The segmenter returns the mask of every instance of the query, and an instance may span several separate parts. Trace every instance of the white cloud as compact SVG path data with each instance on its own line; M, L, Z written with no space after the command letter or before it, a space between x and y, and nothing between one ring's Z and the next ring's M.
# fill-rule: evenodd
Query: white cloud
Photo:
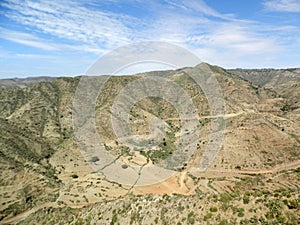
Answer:
M270 11L274 11L291 12L300 12L300 1L298 0L268 0L264 2L264 4L265 8Z
M133 22L131 18L125 15L117 15L113 13L97 11L84 7L74 2L68 1L30 1L22 2L11 0L3 2L2 6L10 9L10 11L6 11L4 15L9 18L19 23L44 33L64 39L81 42L95 46L99 46L104 45L110 47L127 43L129 40L128 36L131 32L126 26L126 22L123 21Z
M0 37L7 40L21 44L37 48L44 50L51 51L57 50L57 48L56 47L37 37L33 35L21 32L14 31L6 29L0 27Z
M194 52L204 61L227 68L240 67L250 68L257 67L265 67L268 65L275 65L270 61L279 54L285 51L284 45L279 43L276 37L269 34L268 39L265 35L261 35L259 31L262 28L252 24L247 24L249 25L238 23L224 23L222 24L211 24L212 29L208 33L200 35L194 35L189 37L188 43L191 43L190 46L185 46Z
M183 9L183 10L196 12L202 14L209 16L217 17L219 18L228 19L226 16L219 13L211 8L202 0L194 1L196 0L165 0L169 5L173 6L178 9L179 8Z
M21 54L17 53L19 54L15 54L15 57L25 59L53 59L51 60L55 59L55 56L50 55L34 54Z
M251 25L246 26L242 24L235 24L229 23L227 24L219 25L215 25L215 29L209 34L205 35L192 37L191 40L192 41L198 42L198 44L221 49L228 49L233 52L235 51L242 55L244 54L251 55L266 54L278 52L281 49L276 42L276 40L274 37L270 37L267 39L263 36L260 35L255 26Z
M187 1L169 0L162 1L158 0L152 0L146 3L150 6L146 9L152 12L150 21L144 21L143 19L128 15L99 10L99 5L106 3L118 4L121 0L112 0L100 2L96 2L92 0L87 1L88 4L94 6L94 8L86 7L83 3L72 1L36 1L30 0L23 2L16 0L5 0L0 4L10 11L3 11L3 15L25 26L42 33L51 35L62 39L85 43L93 48L102 48L111 49L135 41L154 39L152 33L160 33L160 36L171 34L176 36L176 31L183 28L185 30L184 26L190 27L189 23L194 23L193 19L202 20L207 20L204 16L210 16L225 19L229 19L224 15L220 14L206 5L203 0L198 1L194 0ZM126 0L134 4L138 9L138 5L144 7L145 3L138 0ZM185 17L185 24L182 23L182 17Z
M33 47L36 48L47 51L62 51L69 50L74 51L89 52L99 54L103 54L106 50L107 49L102 49L99 47L95 47L87 45L77 45L63 44L57 43L54 41L50 41L46 39L41 38L33 34L32 34L16 31L11 30L3 28L0 27L0 38L7 40L27 46Z
M190 50L198 55L202 60L220 65L226 67L233 67L243 60L243 58L247 57L245 64L250 65L251 63L254 65L257 58L265 59L272 55L277 55L285 50L285 43L280 43L278 34L281 30L284 33L294 29L294 27L267 27L258 23L249 21L229 20L215 20L203 17L191 16L187 15L181 16L175 13L163 14L149 29L147 36L154 39L178 44ZM268 63L263 60L259 63Z
M29 0L22 2L15 0L3 0L0 6L10 10L4 10L2 14L22 26L26 27L28 33L1 28L0 33L2 38L18 43L48 51L72 51L102 54L119 46L137 41L154 40L171 42L187 48L196 53L204 60L227 67L232 67L237 64L247 65L265 62L261 59L266 59L265 63L291 46L284 41L288 38L291 43L293 39L298 40L298 27L286 26L271 27L255 21L248 21L236 19L233 15L224 15L211 8L202 0L150 0L146 2L139 0L106 0L101 1L89 0L83 2L77 1L55 1ZM290 0L267 0L264 5L270 10L289 11L299 9L300 0L298 2ZM108 9L107 5L112 4L114 11L119 5L129 3L142 10L137 17L134 13L128 14L122 14L103 9ZM31 57L29 54L22 57Z

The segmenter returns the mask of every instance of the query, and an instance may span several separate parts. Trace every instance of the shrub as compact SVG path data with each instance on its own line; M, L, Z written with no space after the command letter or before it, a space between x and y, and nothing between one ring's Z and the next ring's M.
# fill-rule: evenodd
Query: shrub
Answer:
M248 204L250 200L249 196L245 195L244 194L243 200L243 204Z
M90 160L90 162L96 162L100 160L98 156L93 156Z
M222 193L220 197L220 201L224 203L229 203L227 202L231 201L231 197L230 194L226 193Z
M210 213L207 213L204 217L205 222L206 221L212 218L213 214L209 212Z
M244 217L244 213L245 212L241 211L238 213L238 217Z
M72 178L77 179L78 177L78 175L76 174L72 174L71 176Z
M194 224L195 222L195 215L193 211L192 211L190 212L189 213L187 219L187 220L189 224Z
M217 207L211 207L210 210L212 212L217 212L218 211Z

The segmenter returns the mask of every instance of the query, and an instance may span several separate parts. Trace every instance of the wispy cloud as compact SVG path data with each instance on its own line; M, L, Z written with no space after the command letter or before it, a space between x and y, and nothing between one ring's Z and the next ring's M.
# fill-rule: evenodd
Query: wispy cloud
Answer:
M0 27L0 37L7 40L21 44L37 48L44 50L51 51L57 50L58 49L54 46L50 44L46 41L31 34L20 32L10 30L3 28Z
M100 54L104 53L106 50L99 47L95 47L88 45L78 45L62 44L58 43L53 40L52 41L47 39L41 38L34 34L31 34L23 32L15 31L0 27L0 38L20 44L24 45L47 51L62 51L67 50L76 51L89 52L93 53Z
M148 10L151 17L147 22L133 15L119 13L115 13L103 10L98 10L86 7L88 5L98 6L108 2L111 4L120 4L119 0L104 1L99 3L92 0L87 1L85 5L79 2L69 1L36 1L30 0L23 2L16 0L4 0L1 4L1 6L10 10L2 12L4 16L36 31L66 40L83 43L93 48L99 47L109 49L135 41L155 39L157 32L164 40L169 35L176 36L178 33L189 32L188 27L194 29L196 24L210 22L205 16L210 16L222 19L230 19L227 15L223 15L210 8L203 0L198 1L194 0L189 1L167 0L163 1L153 0L149 1L149 6L146 11ZM135 4L137 8L144 6L145 3L138 0L126 0ZM181 22L184 17L185 25Z
M15 54L15 57L25 59L53 59L51 60L55 59L55 56L50 55L36 54Z
M15 0L8 0L10 1L5 1L0 5L10 10L3 13L5 16L19 23L32 28L41 32L47 34L64 39L82 42L91 45L104 46L102 45L114 47L117 44L123 44L128 43L128 34L132 33L127 29L125 21L132 22L130 17L113 13L97 11L83 7L83 6L75 2L67 1L28 1L22 2Z
M179 8L180 8L189 12L193 11L195 13L199 13L207 16L211 16L224 19L230 19L228 15L224 15L219 13L213 9L208 6L203 0L194 1L194 0L191 1L187 0L164 0L171 6L173 6L178 9Z
M271 61L273 57L292 47L290 43L298 43L299 27L285 24L281 26L271 26L255 21L243 20L232 15L220 13L213 9L203 0L150 0L146 2L141 0L103 0L71 1L73 0L59 1L27 0L22 2L18 0L3 0L0 4L0 13L20 26L18 30L2 25L0 27L0 38L24 45L51 52L83 52L101 54L122 45L138 41L154 40L171 42L185 47L198 54L200 58L213 63L228 67L238 64L249 67ZM267 0L263 3L266 9L274 11L283 11L296 12L300 11L300 0ZM32 59L39 55L19 53L16 57ZM122 7L129 9L124 11Z
M286 34L296 27L288 26L277 27L279 26L270 27L259 23L255 21L239 20L232 17L222 16L215 19L207 16L209 11L202 14L193 15L194 8L189 9L185 7L186 13L185 15L174 12L166 12L159 17L152 25L148 31L144 31L147 36L156 40L160 40L175 43L183 46L198 54L199 57L205 61L221 65L221 66L230 67L235 64L237 60L241 60L247 55L247 61L241 64L250 68L254 61L251 57L255 59L259 57L266 60L271 55L276 55L285 50L285 43L280 42L279 30ZM267 61L261 60L260 65Z
M214 29L210 34L199 36L191 37L191 41L201 45L210 46L215 48L224 49L229 49L233 51L239 52L241 54L249 54L247 55L256 54L265 54L274 53L280 51L280 48L276 42L276 38L272 37L267 39L263 36L259 34L259 30L253 24L252 26L248 24L248 26L242 24L232 23L227 23L229 24L215 25L218 29Z
M291 12L300 12L300 1L298 0L268 0L264 2L264 4L265 8L270 11L274 11Z

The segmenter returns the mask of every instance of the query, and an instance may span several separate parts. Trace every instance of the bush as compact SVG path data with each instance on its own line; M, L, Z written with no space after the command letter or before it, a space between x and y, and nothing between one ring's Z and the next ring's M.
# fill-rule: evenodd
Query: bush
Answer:
M212 218L213 214L209 212L210 213L207 213L204 217L205 222L206 221Z
M78 175L76 174L72 174L71 176L72 178L77 179L78 177Z
M238 213L238 217L244 217L244 213L245 212L241 211Z
M189 212L187 220L189 224L194 224L195 222L195 215L193 211Z
M220 225L234 225L232 223L228 222L229 221L225 219L223 220L219 223L217 224Z
M212 212L217 212L218 211L217 207L211 207L210 210Z
M245 195L244 194L243 200L243 204L248 204L250 200L249 196Z
M93 156L90 160L90 162L96 162L100 160L98 156Z
M227 202L231 201L232 198L231 198L230 194L226 193L222 193L224 194L221 194L220 201L224 203L229 203Z

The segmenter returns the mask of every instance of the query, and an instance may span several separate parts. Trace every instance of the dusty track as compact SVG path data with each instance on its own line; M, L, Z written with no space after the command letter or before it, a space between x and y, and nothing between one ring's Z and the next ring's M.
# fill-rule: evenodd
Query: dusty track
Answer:
M8 218L3 220L4 221L0 221L0 224L11 224L16 223L24 219L30 215L44 208L48 208L50 207L57 208L58 206L56 202L49 202L35 207L27 211L21 213L13 217Z
M148 193L159 194L165 194L178 193L188 195L192 194L195 190L196 186L190 189L186 186L185 181L187 178L187 171L185 171L175 175L164 182L157 184L143 187L139 187L134 190L134 194L144 194ZM280 164L271 169L267 170L233 170L227 171L213 170L209 169L206 173L198 173L197 176L203 176L207 178L212 177L219 174L219 175L232 177L240 175L255 174L275 174L282 171L294 169L300 167L300 159L292 162ZM55 202L49 202L33 208L27 211L21 213L13 217L0 221L0 224L9 224L16 223L22 220L41 209L46 208L52 207L56 208L60 206ZM216 193L216 191L212 189L208 186L208 180L205 180L203 186L212 193Z
M247 175L264 174L275 174L285 170L289 170L294 169L300 167L300 160L282 164L274 167L274 168L267 170L214 170L210 169L205 172L191 171L191 173L197 177L205 177L206 179L202 184L209 192L216 193L216 191L212 189L208 186L208 179L210 178L225 177L230 178L242 176L243 177ZM134 193L141 194L151 193L156 194L165 194L178 193L182 194L187 195L193 194L194 191L198 185L194 186L195 187L188 188L184 181L188 178L187 171L176 174L170 178L165 181L158 184L148 186L136 188Z
M297 160L295 161L281 164L276 166L271 169L265 170L228 170L224 171L218 170L209 170L208 173L212 172L215 173L222 173L223 175L230 174L261 174L276 173L285 170L294 169L300 167L300 160Z

